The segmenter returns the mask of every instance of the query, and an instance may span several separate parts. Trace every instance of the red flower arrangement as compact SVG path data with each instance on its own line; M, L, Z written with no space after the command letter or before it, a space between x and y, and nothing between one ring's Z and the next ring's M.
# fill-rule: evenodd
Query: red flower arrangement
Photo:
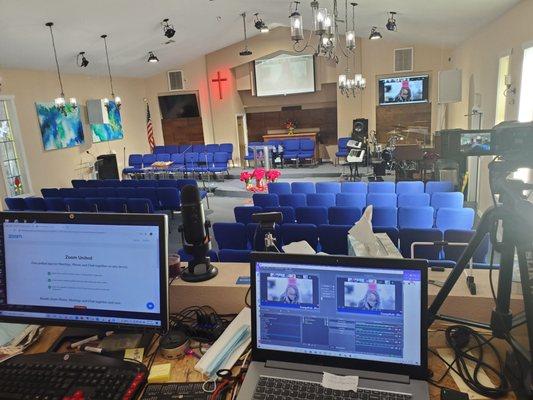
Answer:
M247 191L256 192L264 192L267 188L267 180L273 182L281 176L281 172L277 170L269 170L267 171L263 168L257 168L250 172L246 171L242 171L240 175L240 180L245 182L246 188ZM255 178L256 183L254 186L250 181Z
M295 127L296 129L296 122L291 120L287 120L285 124L285 128L288 129L288 132L291 136L294 132Z
M278 170L273 169L266 172L266 177L270 182L274 182L281 176L281 172Z

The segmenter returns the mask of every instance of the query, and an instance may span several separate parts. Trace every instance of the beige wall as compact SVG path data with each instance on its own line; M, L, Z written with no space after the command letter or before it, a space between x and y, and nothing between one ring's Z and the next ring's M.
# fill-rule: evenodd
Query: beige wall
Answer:
M515 120L518 116L519 91L523 53L523 45L527 43L533 46L533 25L530 20L533 15L533 0L523 0L509 11L484 27L454 50L452 56L453 66L463 70L462 101L449 106L447 124L448 128L468 128L468 120L464 115L469 113L469 101L475 93L481 94L481 109L484 114L482 128L490 128L494 125L495 115L498 65L499 57L510 53L510 70L517 93L508 99L506 111L506 119Z
M0 75L3 79L2 88L2 95L13 95L16 108L30 176L34 193L38 193L42 187L61 187L70 186L70 180L80 177L74 169L82 162L92 161L94 159L85 153L88 149L94 156L116 151L120 171L122 167L124 146L127 153L145 153L149 151L146 135L145 124L146 113L144 100L145 94L145 83L143 79L123 78L114 79L115 92L121 96L123 103L121 111L124 133L124 139L115 141L93 144L90 128L87 122L85 102L90 99L96 99L109 96L109 84L106 78L81 75L65 75L63 78L66 97L76 97L80 105L85 139L85 143L81 146L60 150L44 151L34 102L49 102L58 96L59 92L56 74L52 72L0 69Z

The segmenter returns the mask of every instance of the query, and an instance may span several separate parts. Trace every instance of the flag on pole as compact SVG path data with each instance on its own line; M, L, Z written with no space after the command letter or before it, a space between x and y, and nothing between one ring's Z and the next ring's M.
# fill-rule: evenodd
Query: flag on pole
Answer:
M147 123L146 121L147 136L148 142L151 150L153 153L155 146L155 142L152 123L151 118L149 107L148 103L147 106Z

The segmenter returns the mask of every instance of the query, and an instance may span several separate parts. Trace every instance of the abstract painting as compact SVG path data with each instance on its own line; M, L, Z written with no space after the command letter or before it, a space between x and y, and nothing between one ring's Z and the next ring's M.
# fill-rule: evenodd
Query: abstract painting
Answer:
M123 138L123 131L121 119L120 111L114 101L109 101L108 106L108 110L109 124L90 124L91 127L93 143L96 143L105 141L118 140Z
M52 103L36 103L36 108L40 126L43 144L45 150L53 150L77 146L84 143L84 139L82 122L80 116L79 108L73 108L68 102L65 106L66 115Z

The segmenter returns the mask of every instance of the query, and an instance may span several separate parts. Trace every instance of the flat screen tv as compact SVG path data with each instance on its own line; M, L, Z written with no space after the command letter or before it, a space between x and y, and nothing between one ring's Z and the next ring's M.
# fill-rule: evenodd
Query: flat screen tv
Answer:
M379 100L379 104L382 105L408 104L428 102L429 75L419 75L417 76L409 76L382 78L378 80Z
M284 95L315 92L315 82L314 59L314 55L303 55L281 54L271 58L259 59L254 61L254 71L256 94L258 97L279 95Z
M460 133L460 149L461 153L468 154L491 154L491 131L481 131L476 133Z
M200 116L197 98L196 94L181 94L177 95L171 95L159 96L159 103L162 119L191 118L198 117Z

